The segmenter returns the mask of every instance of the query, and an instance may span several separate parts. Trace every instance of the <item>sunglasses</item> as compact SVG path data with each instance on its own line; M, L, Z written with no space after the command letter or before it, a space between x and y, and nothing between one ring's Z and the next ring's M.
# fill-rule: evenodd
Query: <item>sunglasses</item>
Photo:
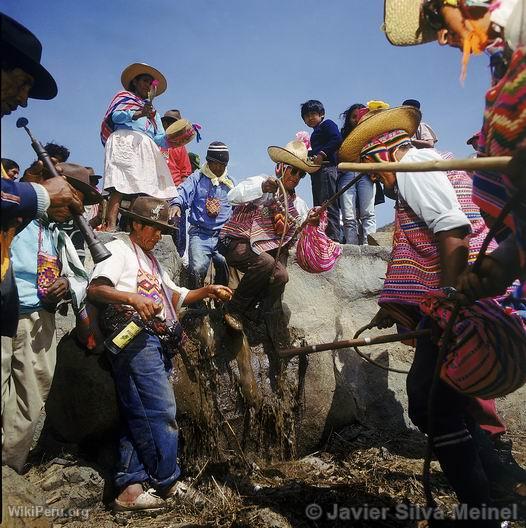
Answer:
M302 178L305 176L306 172L302 170L292 166L288 165L284 165L284 171L289 170L290 175L296 177Z

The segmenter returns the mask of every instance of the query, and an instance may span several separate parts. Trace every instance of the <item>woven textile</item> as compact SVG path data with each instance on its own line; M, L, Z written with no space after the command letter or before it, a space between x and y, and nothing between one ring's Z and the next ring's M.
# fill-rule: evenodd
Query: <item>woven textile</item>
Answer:
M453 341L441 370L441 379L463 394L484 399L502 397L520 388L526 381L526 327L520 316L515 313L508 313L494 299L484 299L462 309L453 328ZM441 328L445 328L451 315L452 307L446 300L442 290L428 293L420 305L422 312L436 320Z
M428 291L439 288L441 274L438 242L435 236L425 223L400 199L396 207L393 249L379 303L392 311L398 322L409 328L415 328L420 316L418 306ZM477 208L471 199L472 183L467 173L460 171L449 171L447 175L455 190L462 210L470 220L472 231L470 242L469 262L474 262L487 232L487 228ZM494 241L489 246L489 252L495 248ZM450 158L450 154L440 153L445 159Z
M396 161L393 157L396 148L406 144L410 144L411 140L410 135L404 130L393 130L374 138L362 148L360 155L361 160L367 162L389 162Z
M310 273L319 273L331 270L334 266L342 251L341 245L331 240L325 233L328 221L327 216L327 212L325 209L320 216L320 221L318 226L307 224L301 232L296 249L296 260L301 268Z
M111 116L113 112L121 110L130 110L137 111L143 108L145 102L130 91L121 91L116 94L112 100L104 116L101 126L100 138L103 146L105 145L108 138L115 129ZM148 118L145 132L147 132L152 128L156 130L157 128L156 122L149 119Z
M274 225L274 217L276 210L276 199L274 198L261 205L257 205L253 203L248 203L235 207L231 218L223 227L221 231L221 238L231 238L246 239L250 240L251 247L254 252L259 255L263 252L267 252L277 248L280 245L281 235L276 232ZM295 195L293 194L288 196L288 205L289 215L288 228L282 244L285 245L290 242L295 231L299 217L299 213L294 206Z
M494 156L512 155L517 152L519 145L526 140L526 48L519 48L514 54L507 71L501 81L489 90L486 95L486 104L483 127L479 143L479 149L483 155ZM473 201L484 211L492 216L497 217L506 201L518 191L514 184L506 175L489 172L476 173L473 182ZM505 220L507 226L514 230L523 265L526 261L526 196Z
M60 263L57 256L49 255L43 252L39 251L37 258L37 296L41 299L45 298L49 289L56 281L60 275Z

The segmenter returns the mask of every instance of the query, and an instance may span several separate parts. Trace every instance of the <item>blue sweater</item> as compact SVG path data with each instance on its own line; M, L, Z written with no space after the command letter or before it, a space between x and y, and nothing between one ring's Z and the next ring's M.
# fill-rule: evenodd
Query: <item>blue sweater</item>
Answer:
M232 213L232 207L227 199L227 195L229 191L229 187L223 184L216 186L213 185L211 179L201 173L195 172L186 179L178 188L179 195L172 200L171 204L179 206L183 211L189 208L189 220L190 224L209 231L219 232L222 227L229 219ZM216 198L220 199L221 203L220 211L217 217L213 218L208 215L206 211L206 201L207 197Z
M341 134L335 122L329 119L324 119L321 123L314 128L310 138L311 142L311 150L310 154L315 156L322 151L326 154L327 160L331 165L335 165L337 163L336 154L342 142Z

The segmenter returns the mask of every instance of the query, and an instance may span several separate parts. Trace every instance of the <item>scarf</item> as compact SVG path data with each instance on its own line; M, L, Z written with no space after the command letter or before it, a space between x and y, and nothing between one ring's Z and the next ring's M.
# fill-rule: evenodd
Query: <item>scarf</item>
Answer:
M41 221L44 228L49 228L52 232L53 242L57 251L57 255L61 263L62 267L61 276L68 278L73 310L77 314L84 309L89 276L79 258L76 250L71 240L67 234L59 228L56 223L51 223L46 219L42 219Z
M361 150L360 157L363 162L388 162L395 161L394 156L395 151L402 145L410 144L411 140L409 135L406 131L399 129L387 132L376 137L369 141Z
M115 131L115 125L112 120L111 116L113 112L123 110L131 110L135 111L143 109L144 101L133 93L128 91L121 91L116 94L112 100L104 116L101 126L100 138L103 146L105 145L107 140L111 133ZM152 127L157 133L157 125L155 121L148 118L147 117L146 122L145 132L149 132Z
M228 172L226 166L222 175L218 178L211 170L206 162L201 168L201 173L205 176L209 178L214 186L219 186L221 183L225 185L230 189L234 188L234 183L228 176Z

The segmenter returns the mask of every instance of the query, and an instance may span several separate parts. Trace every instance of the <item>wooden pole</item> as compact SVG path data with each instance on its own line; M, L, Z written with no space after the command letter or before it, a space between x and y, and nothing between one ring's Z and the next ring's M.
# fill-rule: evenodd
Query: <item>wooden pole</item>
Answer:
M318 352L360 346L366 346L385 343L395 342L431 335L431 330L420 330L401 334L391 334L372 337L366 337L350 340L346 340L294 348L278 350L278 355L283 358L289 358L298 355L303 355Z
M338 169L342 171L350 171L366 173L383 172L421 172L461 170L471 171L478 170L485 170L506 171L508 165L511 160L511 156L503 156L501 157L488 157L461 159L435 160L420 162L407 162L355 163L343 162L338 164Z

